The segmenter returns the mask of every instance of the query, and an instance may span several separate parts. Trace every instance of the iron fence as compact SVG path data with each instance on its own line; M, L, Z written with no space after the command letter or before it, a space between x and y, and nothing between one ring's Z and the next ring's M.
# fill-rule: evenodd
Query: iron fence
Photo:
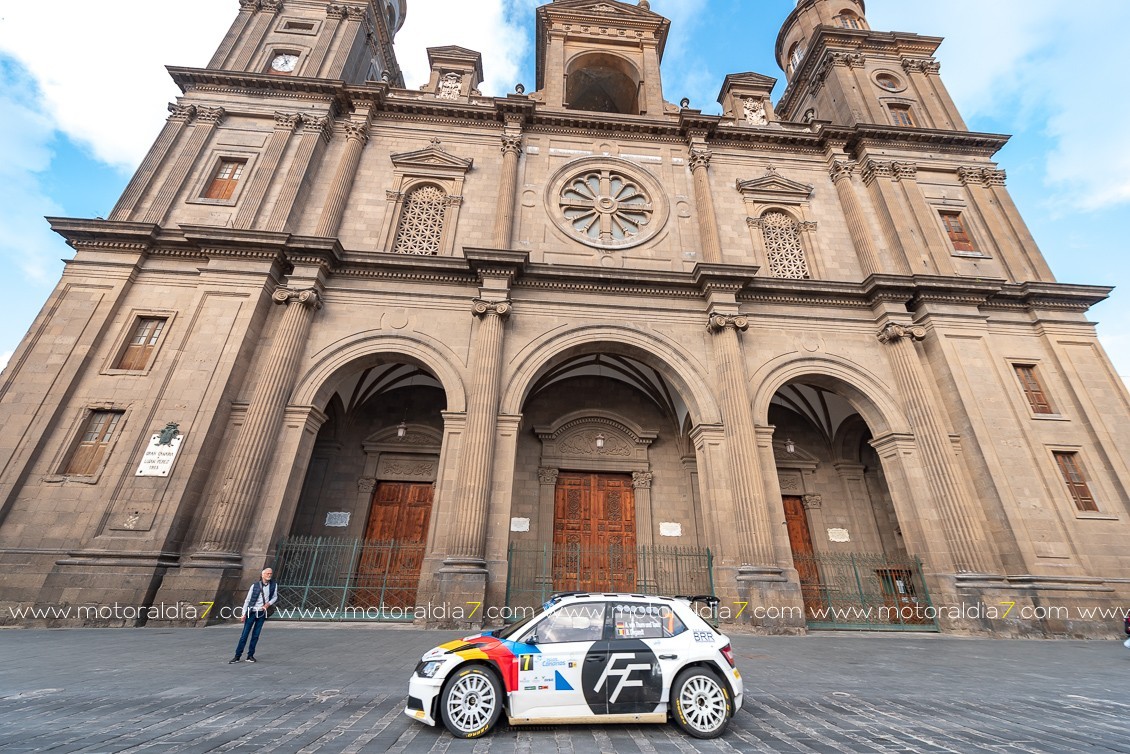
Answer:
M543 543L512 543L509 549L506 600L508 608L530 608L543 604L552 593L565 591L620 592L671 595L714 595L712 553L707 548L672 547L586 547L575 545L556 546Z
M279 608L274 615L280 619L301 620L354 620L411 621L414 616L420 569L425 553L424 544L393 541L296 536L282 539L277 549Z
M937 622L923 574L921 561L917 558L876 553L821 553L810 555L794 555L794 564L799 572L807 619L809 628L828 628L882 630L938 630Z

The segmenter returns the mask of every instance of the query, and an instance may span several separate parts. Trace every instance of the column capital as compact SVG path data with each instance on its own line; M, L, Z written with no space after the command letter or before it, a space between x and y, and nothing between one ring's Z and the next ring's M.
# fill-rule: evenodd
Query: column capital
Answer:
M279 12L282 8L283 3L282 0L260 0L261 9L266 12L274 14Z
M276 129L284 129L289 131L293 131L301 121L302 117L299 113L289 113L276 111L274 115Z
M862 164L862 178L865 183L869 185L879 178L892 178L894 175L894 163L889 161L877 161L869 158Z
M539 483L542 485L551 486L555 486L560 472L558 468L549 468L543 467L538 469L538 473Z
M168 108L169 114L168 121L177 121L186 122L192 119L196 114L196 107L192 105L182 105L174 103L169 103Z
M823 501L821 494L807 494L802 497L803 506L806 510L821 509Z
M834 183L842 180L850 180L858 165L858 162L847 160L833 160L829 168L829 173Z
M689 162L692 171L698 171L700 168L705 169L709 167L713 154L711 150L703 148L692 147L690 151Z
M925 339L927 332L926 328L920 325L903 325L892 322L888 322L882 330L877 335L878 340L882 343L887 344L895 342L903 338L908 338L914 341L921 341Z
M940 64L935 58L904 58L902 61L902 68L908 73L919 72L925 75L936 74L940 73Z
M712 332L720 332L730 328L743 332L747 330L749 326L748 318L743 315L728 315L717 313L713 313L709 316L708 325L708 329Z
M342 19L346 16L346 7L339 4L329 4L326 9L326 15L331 18Z
M519 134L503 134L501 138L501 150L504 155L510 153L521 155L523 151L523 136Z
M332 137L332 130L330 127L331 122L329 116L321 116L306 114L301 114L301 123L303 132L311 132L318 133L328 142Z
M227 113L223 107L214 107L198 106L196 109L196 115L198 120L211 123L219 124Z
M348 141L359 141L363 145L369 140L369 125L367 121L359 122L351 121L347 121L343 124Z
M322 302L319 293L314 289L292 289L280 287L276 290L272 296L272 300L276 303L281 304L288 304L295 301L309 308L316 310L322 308Z
M903 180L907 180L916 181L918 168L916 164L903 162L893 162L892 166L894 173L893 178L895 182L899 182Z
M242 11L255 11L259 9L260 5L259 0L238 0Z
M510 314L512 307L511 302L507 300L501 301L488 301L477 298L473 300L473 314L478 317L483 317L489 314L493 314L505 319Z
M652 472L632 472L632 486L636 489L649 489L651 488L654 475Z
M366 6L354 5L345 6L346 15L351 20L355 20L360 21L365 19L367 10Z

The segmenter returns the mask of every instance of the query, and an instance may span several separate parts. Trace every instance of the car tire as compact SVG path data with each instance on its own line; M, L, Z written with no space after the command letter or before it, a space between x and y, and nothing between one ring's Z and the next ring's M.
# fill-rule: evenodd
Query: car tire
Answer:
M471 665L457 668L446 683L440 698L440 713L444 724L454 737L466 739L477 738L488 733L497 722L503 709L504 699L501 685L496 675L488 669L480 665Z
M714 673L702 667L691 667L680 672L672 685L670 694L672 714L675 723L685 732L699 739L711 739L722 735L728 726L733 710L729 687Z

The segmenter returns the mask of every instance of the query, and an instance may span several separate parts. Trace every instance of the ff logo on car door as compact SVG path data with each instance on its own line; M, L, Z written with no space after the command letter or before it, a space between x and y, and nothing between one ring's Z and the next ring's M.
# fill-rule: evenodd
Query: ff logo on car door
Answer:
M658 707L662 694L662 676L656 654L641 640L620 640L613 643L614 650L606 643L597 643L590 650L583 667L582 684L584 695L590 709L596 714L636 714L653 712Z

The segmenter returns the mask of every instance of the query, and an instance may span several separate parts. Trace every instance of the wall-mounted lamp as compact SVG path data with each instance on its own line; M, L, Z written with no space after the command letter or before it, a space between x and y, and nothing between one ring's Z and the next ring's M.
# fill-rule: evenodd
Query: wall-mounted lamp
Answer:
M407 430L407 426L405 421L403 421L397 425L397 439L402 440L405 438Z
M595 444L597 449L603 449L605 445L605 436L601 433L597 433L595 440Z
M790 439L792 438L787 438L785 442L785 449L786 453L790 454L794 454L796 449L796 444Z

